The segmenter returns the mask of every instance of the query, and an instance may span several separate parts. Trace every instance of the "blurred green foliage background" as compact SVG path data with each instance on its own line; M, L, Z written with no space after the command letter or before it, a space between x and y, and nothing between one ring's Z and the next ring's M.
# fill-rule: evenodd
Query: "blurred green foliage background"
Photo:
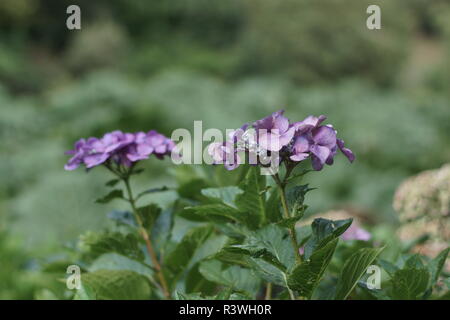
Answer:
M32 271L39 260L58 252L63 245L76 239L81 232L100 228L106 224L105 208L92 202L103 191L108 174L99 169L89 173L64 171L65 152L80 137L97 136L114 129L137 131L155 129L169 136L174 128L192 128L194 120L203 120L204 128L237 128L244 122L258 119L283 107L289 118L299 121L310 114L326 114L358 158L352 166L343 157L322 173L309 175L309 183L321 189L310 194L311 214L342 206L369 213L380 224L396 223L397 219L391 205L394 190L405 177L426 169L438 167L450 160L450 3L446 0L321 0L227 0L99 0L95 1L39 0L1 0L0 8L0 299L35 297L35 289L46 279L33 277ZM154 160L146 162L147 171L137 183L141 186L174 185L176 180L168 173L171 163ZM82 29L70 31L66 27L66 9L71 3L81 6ZM370 31L366 26L368 4L380 4L382 15L382 29Z

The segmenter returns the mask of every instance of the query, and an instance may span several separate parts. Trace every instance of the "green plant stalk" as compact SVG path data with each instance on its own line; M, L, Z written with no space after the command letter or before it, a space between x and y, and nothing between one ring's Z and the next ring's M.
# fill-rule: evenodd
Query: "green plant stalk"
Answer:
M139 231L145 242L148 253L152 261L153 265L157 272L160 284L164 295L166 299L170 299L170 295L168 287L167 282L162 271L162 269L157 257L147 230L144 228L142 220L139 215L130 185L129 180L129 176L122 178L126 187L127 192L128 196L128 200L132 208L133 213L139 226Z
M283 181L279 178L278 174L273 175L275 181L278 187L280 195L282 205L283 209L283 214L286 219L290 218L291 216L289 212L289 211L286 198L285 187L286 181L288 178L290 172L287 172L287 173ZM293 226L289 228L289 230L290 238L295 251L295 256L298 263L302 263L302 258L299 251L299 248L297 240L297 236L295 228L295 226Z
M266 287L265 296L265 300L271 300L272 292L272 283L268 282Z

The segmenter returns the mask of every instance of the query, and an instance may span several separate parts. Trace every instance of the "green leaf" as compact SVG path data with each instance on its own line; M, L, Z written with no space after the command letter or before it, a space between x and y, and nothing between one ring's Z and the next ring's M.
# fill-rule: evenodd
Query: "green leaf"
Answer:
M280 208L280 197L279 192L275 187L270 194L269 198L266 202L266 218L268 222L270 222L274 223L279 222L282 218L282 216Z
M392 277L397 270L399 270L399 268L390 262L383 259L377 259L377 263Z
M149 299L151 292L149 281L143 276L134 272L125 270L99 270L97 271L83 274L81 277L82 284L90 287L95 294L98 300L134 300Z
M446 248L438 254L435 258L430 261L428 265L431 275L431 284L433 285L438 281L439 277L450 251L450 248Z
M215 188L210 188L204 189L200 192L206 197L218 200L220 200L226 205L231 207L236 208L235 204L235 200L238 195L243 193L243 191L239 188L235 186L227 186L229 187Z
M282 271L280 268L276 267L272 264L262 259L250 258L247 259L249 267L253 270L255 274L263 279L268 282L284 287L288 287L287 280L287 275L286 271Z
M153 227L150 233L151 239L157 250L164 251L166 245L169 241L171 234L174 222L174 212L176 208L173 207L163 210L154 223ZM175 207L177 202L175 202Z
M225 263L239 265L245 267L249 267L249 262L246 255L244 254L240 251L236 252L236 249L231 247L224 247L216 253L213 257L218 260Z
M414 268L419 269L424 268L424 265L422 260L419 254L413 254L405 261L404 268Z
M233 292L232 287L230 287L223 290L222 290L216 295L215 300L229 300L232 293Z
M116 189L109 192L109 193L101 198L97 199L96 202L97 203L105 204L108 203L114 199L119 198L123 199L124 198L123 193L123 191L118 189Z
M185 210L190 210L196 214L209 219L215 222L223 222L223 223L231 221L246 223L247 217L245 213L241 212L234 208L226 205L216 203L218 204L209 204L186 208Z
M325 271L330 262L336 248L339 239L335 239L313 253L309 259L302 262L296 266L288 276L288 284L291 289L297 291L300 295L310 299L322 278Z
M118 179L112 179L105 183L105 186L112 187L114 187L118 183L121 181Z
M384 290L380 289L369 289L366 283L362 281L359 281L358 283L358 287L362 289L364 292L372 297L377 300L391 300Z
M116 253L106 253L97 258L88 268L89 272L94 272L100 270L124 270L133 271L137 273L145 276L151 278L153 277L153 270L149 267L140 262Z
M235 203L238 208L249 215L248 226L252 228L255 228L261 224L264 220L266 215L265 210L265 193L261 191L265 190L265 176L260 174L260 171L258 167L251 167L248 171L246 177L238 187L243 190L243 193L237 195L236 198Z
M292 267L295 261L294 249L286 231L280 227L275 225L269 225L255 232L250 236L248 236L243 244L231 246L237 250L237 252L241 252L250 256L253 258L260 258L276 267L285 273L287 269Z
M87 284L86 283L82 283L80 289L76 291L76 293L73 298L73 300L97 300L95 291Z
M289 218L285 218L280 220L277 224L278 225L289 229L295 227L296 223L301 219L303 218L305 210L308 207L304 206L303 209L297 212L297 215L293 216Z
M199 269L200 273L209 281L233 288L239 291L243 291L253 296L257 291L259 287L260 282L253 274L249 269L242 268L237 266L233 266L226 268L217 260L208 260L201 263Z
M164 187L154 188L148 189L142 192L137 195L136 200L141 198L143 196L149 194L157 193L166 191L171 190L166 186L162 186Z
M224 235L215 235L213 234L205 241L199 246L192 258L190 262L189 266L191 266L202 260L213 257L218 252L227 244L228 238Z
M141 207L137 209L138 213L142 220L143 227L147 230L151 230L155 222L161 213L161 209L158 205L154 204L149 204L149 205L142 207Z
M392 290L391 294L394 299L403 300L414 300L420 298L424 294L428 287L429 282L431 275L426 268L421 268L420 269L414 268L408 268L406 269L398 270L394 275L391 280L392 286Z
M311 227L312 229L312 234L308 241L306 242L305 247L305 254L304 252L305 259L309 259L313 252L325 246L329 242L335 239L345 232L350 226L353 219L339 220L334 221L320 218L314 220Z
M345 300L352 291L366 270L372 263L385 247L380 248L366 248L360 249L351 256L345 263L338 281L335 299L341 300Z
M115 252L135 260L144 260L144 254L140 246L137 236L133 234L123 234L119 232L104 232L100 233L88 232L80 237L80 246L82 250L90 259L94 259L105 253Z
M305 210L304 201L306 193L315 189L310 187L306 183L306 185L295 186L287 189L286 194L286 198L288 207L290 211L290 215L294 217L301 216L297 219L300 219L303 215Z
M164 261L164 264L166 271L172 280L173 281L177 279L178 277L188 265L190 261L193 257L196 251L208 238L211 234L214 229L210 226L204 226L193 229L187 233L166 258Z
M206 182L202 179L194 179L180 185L177 190L178 193L181 197L189 199L197 200L201 200L202 196L200 191L208 186Z

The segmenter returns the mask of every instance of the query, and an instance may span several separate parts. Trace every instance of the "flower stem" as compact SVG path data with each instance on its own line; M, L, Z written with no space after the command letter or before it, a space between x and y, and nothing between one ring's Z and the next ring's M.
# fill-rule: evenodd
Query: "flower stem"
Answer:
M157 272L162 289L164 295L166 299L170 299L170 294L168 288L168 286L161 267L151 242L151 240L147 231L144 227L142 220L138 212L130 185L129 180L129 176L123 178L124 183L126 187L129 202L132 208L133 213L137 222L139 226L139 231L145 242L148 253L151 259L153 265Z
M267 283L265 295L265 300L271 300L272 292L272 283L268 282L270 283Z
M273 175L273 176L279 190L283 211L284 218L287 219L291 217L288 207L286 197L285 187L289 174L286 174L286 175L282 182L278 174ZM302 258L299 251L299 246L297 240L297 236L295 226L291 226L289 229L290 238L295 251L295 256L298 263L302 262Z

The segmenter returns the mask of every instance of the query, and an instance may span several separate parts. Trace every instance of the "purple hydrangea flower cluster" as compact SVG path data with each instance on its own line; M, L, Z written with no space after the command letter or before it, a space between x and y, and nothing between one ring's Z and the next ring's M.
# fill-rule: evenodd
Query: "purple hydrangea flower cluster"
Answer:
M93 137L87 139L81 139L76 142L73 149L65 153L72 156L65 166L65 170L74 170L83 164L89 169L99 165L113 162L126 167L131 167L133 163L147 158L152 154L161 159L165 156L170 154L175 147L175 143L171 140L163 135L153 130L148 132L126 133L118 130L105 134L101 139Z
M322 115L318 117L313 116L309 116L302 121L292 123L283 115L284 111L280 110L271 114L271 115L255 122L251 125L246 124L232 133L227 141L222 143L214 143L209 146L208 151L212 158L215 164L224 164L228 170L232 170L236 168L243 162L238 153L243 152L248 156L255 158L260 158L264 155L266 157L274 152L279 152L278 162L286 161L292 163L296 163L311 158L313 169L318 171L322 169L325 164L332 165L338 149L347 157L350 162L354 161L355 157L352 151L345 147L343 140L337 138L337 131L330 125L321 125L326 118ZM252 163L250 160L250 164L260 164L263 162Z

